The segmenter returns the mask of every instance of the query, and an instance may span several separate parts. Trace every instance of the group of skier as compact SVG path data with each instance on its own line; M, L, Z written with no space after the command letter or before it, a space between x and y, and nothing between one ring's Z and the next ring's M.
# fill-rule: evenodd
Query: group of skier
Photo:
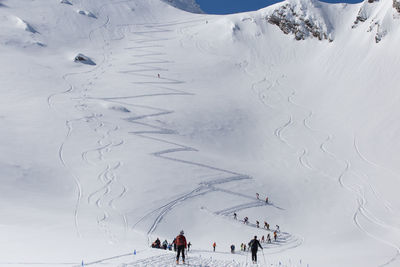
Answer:
M185 264L185 252L186 248L189 251L191 244L187 242L186 238L184 235L184 231L182 230L179 234L174 240L173 242L175 251L177 252L176 259L176 263L179 264L179 259L182 258L182 263ZM257 263L257 256L258 248L264 249L263 248L260 242L257 238L257 236L253 236L255 237L248 243L248 250L251 251L252 255L252 259L253 263ZM158 237L157 240L153 242L152 247L155 248L162 248L166 249L164 245L164 243L169 243L165 240L162 245ZM230 245L231 253L235 253L235 245ZM241 245L241 249L242 251L246 251L246 245L242 243ZM216 242L213 242L212 246L213 248L214 253L215 252L216 246ZM172 247L172 244L168 244L171 245ZM168 249L171 250L173 249Z
M166 240L165 240L161 243L160 239L158 238L152 243L151 247L154 248L155 248L167 250L173 251L171 250L177 251L178 247L178 243L177 238L174 239L172 243L170 243ZM190 241L187 245L188 251L190 250L191 245Z
M158 248L166 250L172 250L172 246L177 253L176 258L176 263L179 264L179 258L182 257L182 263L185 264L185 249L190 250L191 242L187 243L186 239L184 235L183 229L178 236L170 243L166 240L161 243L160 239L158 237L152 244L152 248ZM264 249L260 244L265 242L270 243L272 242L270 233L268 233L267 237L262 236L260 243L256 236L249 242L247 247L245 243L242 243L240 247L243 252L247 251L251 251L252 255L252 259L253 263L257 263L257 256L258 248ZM280 230L279 225L276 225L276 230L274 230L273 235L274 240L277 241L278 233ZM270 232L270 225L264 220L264 228ZM245 224L249 224L249 218L244 216L243 223ZM233 243L230 247L231 253L235 253L235 246ZM214 253L216 250L216 242L212 242L212 246ZM260 197L259 193L256 193L256 198L260 201ZM270 202L267 196L264 201L268 204ZM260 225L259 221L256 221L256 226L258 229ZM233 215L235 220L237 220L237 216L236 211ZM160 78L159 73L158 76Z

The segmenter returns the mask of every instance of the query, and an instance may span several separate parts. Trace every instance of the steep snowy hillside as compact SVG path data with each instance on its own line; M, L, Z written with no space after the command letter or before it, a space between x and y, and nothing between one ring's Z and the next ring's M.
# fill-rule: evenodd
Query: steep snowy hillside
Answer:
M149 248L156 237L169 242L183 229L187 238L193 245L186 261L193 266L249 266L249 252L239 250L241 242L247 244L253 236L272 236L271 243L263 242L258 266L325 266L329 267L380 266L394 267L400 265L399 141L397 72L400 66L400 56L397 52L400 41L400 22L397 1L366 1L356 5L322 3L314 0L290 0L253 12L222 16L189 13L158 0L48 0L0 1L0 121L4 127L0 134L0 194L2 209L0 228L2 256L0 266L175 266L174 252ZM172 1L173 5L199 13L193 1ZM229 253L231 244L236 245L236 254ZM212 242L217 242L216 252L212 252ZM276 239L272 237L279 224Z

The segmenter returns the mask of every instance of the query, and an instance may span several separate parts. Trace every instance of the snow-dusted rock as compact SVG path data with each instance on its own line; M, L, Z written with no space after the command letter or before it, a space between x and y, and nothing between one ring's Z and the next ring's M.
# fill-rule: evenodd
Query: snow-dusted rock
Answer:
M286 34L293 34L296 40L303 40L309 37L314 37L320 40L332 40L328 31L328 28L323 18L316 15L312 13L310 6L305 6L306 1L302 2L303 1L293 1L283 5L276 9L266 18L268 22L277 26ZM312 5L314 3L312 1L308 1L307 5L308 4Z
M376 5L377 4L372 5L370 5L378 1L375 0L365 0L365 1L361 7L353 24L352 27L353 28L357 27L360 22L364 22L370 17L373 10Z
M396 17L394 13L393 8L398 11L400 10L400 0L393 0L393 4L391 1L387 1L365 0L361 5L356 18L352 26L353 30L354 28L361 27L361 23L366 25L362 28L369 33L375 33L374 38L375 42L378 43L386 36L389 31L393 30L394 25L393 22Z
M96 65L96 64L92 59L87 56L83 54L79 53L79 54L75 56L74 61L77 62L78 62L89 65Z
M73 5L72 4L69 0L61 0L60 3L69 5Z
M398 0L393 0L393 9L394 7L397 11L398 12L400 13L400 1Z
M204 13L201 9L199 5L197 4L195 0L162 0L165 2L179 9L180 9L193 13Z
M84 10L78 10L77 12L80 14L88 17L97 19L96 14L95 16L92 12Z

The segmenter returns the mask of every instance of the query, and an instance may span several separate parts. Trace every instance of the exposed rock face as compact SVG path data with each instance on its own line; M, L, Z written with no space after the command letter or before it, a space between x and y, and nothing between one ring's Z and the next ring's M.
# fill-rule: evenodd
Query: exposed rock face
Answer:
M393 0L393 6L397 11L398 12L400 13L400 0Z
M296 40L303 40L309 37L314 37L320 40L327 40L332 41L329 37L326 26L322 21L322 23L316 19L304 13L305 11L296 12L294 6L288 3L273 11L273 13L266 18L268 22L277 26L286 34L293 34Z

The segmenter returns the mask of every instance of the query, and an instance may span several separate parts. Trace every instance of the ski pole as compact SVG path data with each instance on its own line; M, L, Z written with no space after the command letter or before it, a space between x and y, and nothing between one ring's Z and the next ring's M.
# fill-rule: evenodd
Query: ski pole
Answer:
M262 248L262 253L265 265L267 265L267 264L264 253L263 249Z

